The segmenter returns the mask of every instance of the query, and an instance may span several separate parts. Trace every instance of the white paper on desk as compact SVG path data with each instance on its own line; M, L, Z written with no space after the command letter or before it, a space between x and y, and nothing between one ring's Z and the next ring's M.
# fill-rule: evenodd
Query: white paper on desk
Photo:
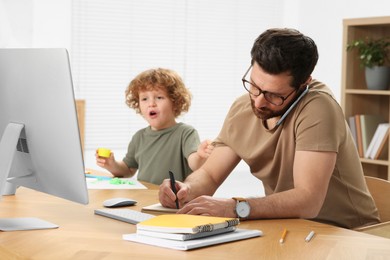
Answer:
M202 247L234 241L246 239L254 237L258 237L263 235L262 231L258 230L236 229L236 231L213 236L209 237L196 239L192 240L180 241L160 238L156 238L147 236L139 235L135 233L129 234L124 234L122 239L129 241L151 245L156 246L179 250L189 250Z
M121 178L121 180L130 182L133 184L112 184L111 185L110 180L99 180L95 178L86 178L87 188L90 189L147 189L146 187L135 178Z

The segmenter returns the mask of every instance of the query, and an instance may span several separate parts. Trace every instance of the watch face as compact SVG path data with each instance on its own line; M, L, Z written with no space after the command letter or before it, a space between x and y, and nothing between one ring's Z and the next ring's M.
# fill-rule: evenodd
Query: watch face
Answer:
M249 216L250 212L250 207L248 203L246 202L239 202L236 207L236 211L238 216L241 218L245 218Z

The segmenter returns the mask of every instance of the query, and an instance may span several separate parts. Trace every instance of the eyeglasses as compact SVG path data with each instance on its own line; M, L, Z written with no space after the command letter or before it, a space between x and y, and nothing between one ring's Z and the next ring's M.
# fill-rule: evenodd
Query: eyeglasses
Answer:
M259 96L263 94L265 99L270 103L277 106L281 106L284 102L292 93L296 92L296 89L295 89L285 97L281 96L281 95L266 91L261 90L260 88L253 83L250 82L245 79L248 73L252 66L253 65L251 65L246 72L242 79L243 85L246 90L252 95L255 96Z

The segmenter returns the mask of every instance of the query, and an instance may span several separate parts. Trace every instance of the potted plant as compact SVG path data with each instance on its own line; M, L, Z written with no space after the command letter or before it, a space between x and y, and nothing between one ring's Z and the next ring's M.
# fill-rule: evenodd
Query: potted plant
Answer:
M357 49L359 54L360 66L365 68L365 73L367 88L372 89L378 89L383 90L388 89L390 82L390 67L388 66L389 58L388 54L390 46L390 41L388 38L372 39L367 38L364 40L360 39L353 41L347 45L347 52L353 49Z

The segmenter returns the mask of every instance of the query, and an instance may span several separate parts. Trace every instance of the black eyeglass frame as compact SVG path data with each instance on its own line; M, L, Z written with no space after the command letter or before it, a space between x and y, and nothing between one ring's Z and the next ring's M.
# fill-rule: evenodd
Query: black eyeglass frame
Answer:
M247 75L252 66L253 65L251 65L246 72L242 78L243 85L246 91L247 90L251 95L255 96L259 96L262 94L263 94L266 101L276 106L280 106L284 104L285 100L293 93L297 91L297 89L295 89L286 96L285 97L278 94L266 91L264 91L259 87L255 84L246 80L245 78ZM257 94L253 93L250 89L247 88L246 83L250 84L252 86L256 89L258 90L258 93ZM268 95L271 95L277 98L279 98L281 99L281 103L275 103L269 99L271 99L272 98Z

